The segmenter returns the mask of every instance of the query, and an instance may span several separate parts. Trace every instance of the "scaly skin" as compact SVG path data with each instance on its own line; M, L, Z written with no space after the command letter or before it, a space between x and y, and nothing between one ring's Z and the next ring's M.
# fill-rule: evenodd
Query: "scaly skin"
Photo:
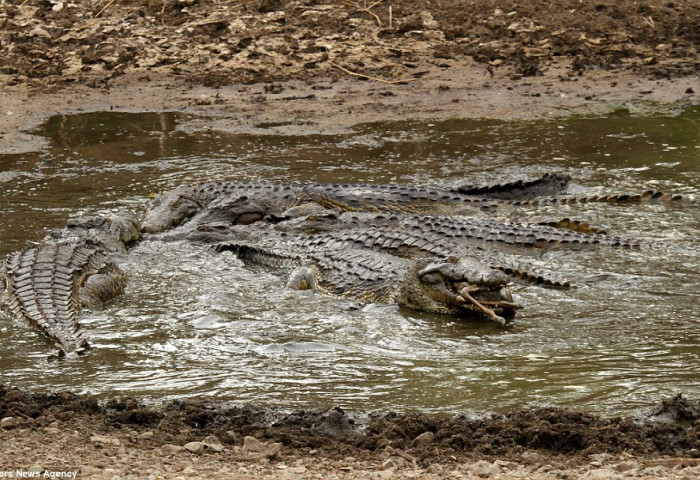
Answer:
M345 211L387 211L399 213L443 213L468 214L497 204L491 201L439 188L405 186L399 185L345 184L295 184L284 186L276 184L253 184L231 182L218 184L207 183L193 186L179 187L170 192L159 195L148 204L142 230L146 233L159 233L176 227L198 214L207 214L207 210L212 210L212 218L227 218L238 224L238 210L242 208L249 214L255 212L258 217L273 216L284 216L289 209L305 204L316 204L328 209L336 208Z
M478 302L487 302L493 306L491 319L503 324L514 315L518 306L514 304L507 286L508 276L469 258L437 260L431 259L411 260L369 250L351 249L290 249L287 245L281 247L253 245L242 242L227 242L216 245L217 251L233 251L243 262L268 268L278 273L282 271L288 275L287 286L296 289L312 289L369 302L394 303L420 311L472 317L483 317L482 311L473 303L466 301L461 294L462 289L467 289Z
M569 203L604 202L612 203L657 201L686 202L692 201L678 195L669 195L651 191L636 195L590 196L586 197L560 195L547 198L532 198L532 194L558 192L568 181L568 176L550 175L528 182L516 182L486 187L459 187L455 189L423 186L369 184L290 184L229 182L209 183L178 187L170 192L158 195L147 205L143 226L143 233L160 233L179 226L196 216L229 221L233 223L251 223L267 217L283 219L290 217L290 212L301 205L312 204L326 208L349 212L390 212L404 214L447 215L474 215L478 213L529 205ZM480 197L478 192L494 198Z
M56 345L60 356L74 353L81 354L89 347L85 332L77 320L77 316L83 307L96 307L124 292L127 279L111 258L112 252L125 252L125 243L135 240L134 235L138 236L138 225L129 217L115 217L108 219L93 217L82 217L77 219L71 219L65 229L56 231L39 244L8 255L0 268L1 301L13 319L24 321L34 326Z

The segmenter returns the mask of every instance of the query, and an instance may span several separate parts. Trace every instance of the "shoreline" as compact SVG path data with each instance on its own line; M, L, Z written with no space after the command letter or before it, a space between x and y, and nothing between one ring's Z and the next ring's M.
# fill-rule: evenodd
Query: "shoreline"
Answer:
M0 471L12 478L42 477L51 478L142 478L283 479L341 478L345 479L384 478L467 479L486 478L521 479L599 478L688 479L700 473L698 422L700 402L679 396L663 400L643 419L599 417L561 408L516 409L506 413L475 417L460 415L386 412L352 413L339 408L292 410L202 400L172 401L153 408L129 396L98 402L94 397L67 392L41 393L0 386Z
M322 78L311 82L293 81L209 87L193 84L185 79L169 76L158 79L140 80L139 75L118 77L104 90L78 85L71 85L54 92L38 92L26 85L4 86L0 97L2 105L0 117L0 154L34 153L46 147L46 139L29 133L53 115L69 115L93 112L181 112L194 117L179 127L188 130L216 130L229 133L294 135L329 135L346 132L358 124L399 120L436 120L478 118L509 121L547 119L581 115L605 115L618 110L625 110L634 115L673 114L700 101L693 89L695 79L687 77L660 80L640 77L623 72L591 72L582 77L569 78L555 75L558 70L564 71L566 61L562 60L561 69L550 68L550 74L539 77L513 80L505 70L492 76L482 65L469 62L446 71L438 68L424 78L402 85L386 85L375 81L350 78ZM0 84L8 84L0 76Z

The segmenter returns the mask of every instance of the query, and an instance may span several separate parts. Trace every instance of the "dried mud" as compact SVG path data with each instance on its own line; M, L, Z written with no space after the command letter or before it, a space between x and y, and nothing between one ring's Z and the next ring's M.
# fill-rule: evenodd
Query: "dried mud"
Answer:
M290 1L260 0L204 2L195 0L102 1L68 2L60 0L2 0L0 8L0 153L31 152L46 146L43 140L26 133L51 115L95 111L184 111L204 118L183 128L255 133L324 134L345 131L358 123L409 118L436 119L468 117L514 119L608 112L621 107L635 112L678 110L697 101L699 60L700 5L694 0L666 2L546 0L519 2L508 0L388 0L373 2L319 0Z
M0 73L14 76L14 82L29 81L43 86L76 83L107 85L112 78L134 70L166 71L208 86L344 76L338 66L391 81L421 78L428 63L448 70L454 62L468 56L490 68L510 65L513 76L535 76L547 70L547 62L564 56L573 60L569 70L576 75L592 69L630 69L637 73L659 77L698 74L697 48L700 43L700 5L693 0L642 2L630 0L602 0L582 2L575 0L520 2L513 0L469 0L433 1L396 0L376 2L351 1L287 0L201 2L196 0L165 1L161 0L106 2L18 1L0 2L0 39L5 54Z

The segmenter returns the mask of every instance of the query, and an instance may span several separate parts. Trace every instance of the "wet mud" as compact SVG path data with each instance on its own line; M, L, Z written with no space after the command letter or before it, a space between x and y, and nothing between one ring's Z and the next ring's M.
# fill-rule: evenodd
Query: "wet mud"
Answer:
M316 450L331 458L371 456L389 446L407 453L426 465L441 461L490 457L505 459L517 458L526 450L539 451L546 454L585 458L596 453L656 456L698 457L700 448L700 401L688 399L680 395L665 400L639 417L603 417L561 408L522 409L476 416L406 412L346 412L340 407L291 411L249 404L235 405L213 401L174 401L158 406L148 405L130 396L100 402L93 397L66 392L40 393L0 386L0 418L16 417L24 428L36 430L58 422L70 428L83 425L98 433L109 433L125 428L153 432L148 445L183 444L211 435L217 436L224 445L241 445L246 436L253 436L263 442L279 442L286 449Z

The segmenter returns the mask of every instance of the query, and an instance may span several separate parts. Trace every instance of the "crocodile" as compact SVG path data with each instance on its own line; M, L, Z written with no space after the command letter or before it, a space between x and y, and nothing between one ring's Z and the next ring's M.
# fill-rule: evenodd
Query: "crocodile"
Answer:
M245 263L266 268L287 276L287 287L299 290L311 289L369 302L390 303L420 311L471 317L484 317L505 326L514 316L519 307L513 300L508 287L509 277L501 272L468 257L450 257L444 260L426 259L413 260L370 250L319 248L303 251L277 246L232 241L218 243L215 247L219 252L230 251Z
M28 247L8 255L0 264L0 304L4 304L11 317L32 325L45 335L58 349L58 356L85 353L89 346L86 333L77 320L78 313L84 308L96 308L125 291L126 278L115 262L113 256L125 253L126 246L139 238L139 228L137 222L129 216L114 216L109 218L93 217L81 217L70 219L64 229L53 231L37 245Z
M324 209L334 209L347 212L374 212L481 217L492 215L496 211L526 206L596 202L614 203L664 201L690 201L681 195L671 195L653 191L635 194L579 196L558 194L551 197L533 197L527 193L532 192L537 182L518 182L491 187L495 193L484 187L463 187L447 188L390 184L329 184L307 183L283 185L271 182L251 183L235 182L210 182L178 187L170 191L156 195L147 205L142 228L144 233L153 234L171 230L190 221L201 223L216 221L227 221L233 224L251 224L268 218L282 220ZM556 226L560 222L550 222ZM510 191L512 195L504 195Z
M444 189L398 185L362 184L299 184L283 185L272 183L208 182L192 186L182 186L166 193L157 195L148 205L142 227L144 233L159 233L173 228L198 215L199 221L225 220L239 224L253 223L269 216L288 216L290 210L306 205L313 205L328 209L336 208L345 211L388 211L403 213L439 212L443 210L461 214L473 214L479 210L497 205L493 201Z
M496 271L547 286L568 286L569 282L552 279L531 269L524 260L513 261L503 253L522 255L554 248L609 247L637 248L645 242L599 233L586 224L565 220L544 225L497 221L493 212L508 213L503 208L578 202L688 202L685 197L649 192L643 194L583 197L561 195L568 178L553 176L531 181L521 181L494 186L428 187L424 186L355 184L291 184L231 182L213 182L181 187L156 196L147 205L142 224L130 217L117 215L109 219L92 217L71 220L65 229L54 231L40 243L9 255L0 265L0 300L14 318L31 322L58 346L61 354L82 353L89 345L76 317L82 307L98 305L123 292L126 281L115 260L143 234L155 238L182 238L213 243L249 242L247 248L270 252L270 243L287 231L289 237L281 242L290 258L304 259L306 263L323 265L321 279L334 278L330 283L342 285L333 272L362 290L364 279L350 272L355 268L364 269L369 261L361 255L384 255L375 268L399 269L404 277L409 270L419 272L431 265L443 265L441 274L455 257L461 262L477 262L476 271ZM409 306L411 291L395 287L406 283L396 274L393 281L383 284L391 294L383 298L377 289L363 289L378 300L385 298ZM489 307L460 290L453 294L479 310L489 312ZM492 317L505 318L515 310L506 308L501 315L492 311ZM422 307L419 300L416 307L439 312L439 307ZM376 271L367 278L379 279L382 272ZM342 292L355 292L347 285ZM329 280L315 280L320 285ZM308 273L300 278L311 279Z

